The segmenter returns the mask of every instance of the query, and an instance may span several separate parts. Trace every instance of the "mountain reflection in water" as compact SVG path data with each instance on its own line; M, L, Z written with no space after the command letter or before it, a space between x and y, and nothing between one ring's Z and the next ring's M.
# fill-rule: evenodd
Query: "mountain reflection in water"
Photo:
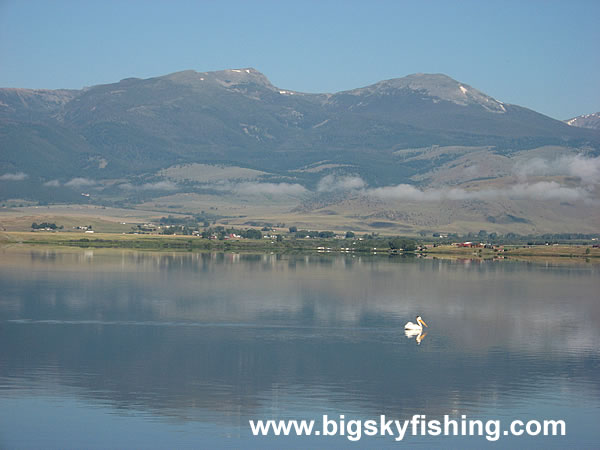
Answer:
M600 341L599 266L590 264L566 266L507 261L457 261L378 257L214 254L208 253L174 254L137 252L28 250L0 249L0 396L67 391L86 402L108 404L114 409L151 411L154 416L246 427L248 417L269 417L316 418L330 410L368 416L404 417L417 413L431 415L493 413L510 417L513 411L539 401L540 410L568 399L598 412L600 395ZM418 313L427 318L428 332L406 338L403 324Z

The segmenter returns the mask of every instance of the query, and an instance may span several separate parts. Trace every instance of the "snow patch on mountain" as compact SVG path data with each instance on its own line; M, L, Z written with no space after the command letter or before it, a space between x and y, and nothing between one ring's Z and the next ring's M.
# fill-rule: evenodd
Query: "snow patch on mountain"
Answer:
M565 121L568 125L583 128L600 129L600 112L595 113L578 116L571 119Z

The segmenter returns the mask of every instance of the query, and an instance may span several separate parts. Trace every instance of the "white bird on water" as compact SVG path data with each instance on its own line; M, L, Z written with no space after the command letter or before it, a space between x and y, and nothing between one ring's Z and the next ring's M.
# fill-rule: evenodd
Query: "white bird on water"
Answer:
M417 316L416 319L416 323L408 322L405 326L405 330L408 330L421 332L423 328L423 326L428 327L421 317L422 316Z

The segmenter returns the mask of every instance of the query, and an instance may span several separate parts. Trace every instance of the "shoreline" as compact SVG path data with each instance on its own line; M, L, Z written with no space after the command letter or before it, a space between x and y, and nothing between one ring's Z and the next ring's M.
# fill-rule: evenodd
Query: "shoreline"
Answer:
M26 246L95 249L124 249L146 251L202 252L206 251L252 253L295 253L398 256L416 256L429 258L486 260L491 259L521 259L575 261L600 262L600 248L582 245L507 245L502 250L478 248L461 248L451 245L444 245L411 252L403 252L384 247L372 247L370 242L361 241L360 246L350 247L352 239L343 240L329 239L286 239L280 242L270 239L216 240L204 239L194 236L171 236L144 234L89 233L63 232L0 232L0 247L19 245ZM379 240L375 245L382 245Z

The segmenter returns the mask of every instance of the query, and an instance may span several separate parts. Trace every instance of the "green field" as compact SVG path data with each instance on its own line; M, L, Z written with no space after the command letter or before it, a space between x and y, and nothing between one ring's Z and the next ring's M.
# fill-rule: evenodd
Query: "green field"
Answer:
M302 252L319 253L396 255L404 253L390 249L388 238L378 238L362 240L356 239L298 239L287 237L279 242L275 239L241 239L219 240L205 239L195 236L170 236L146 234L138 234L51 232L0 232L0 246L28 245L70 248L115 249L125 249L159 251L199 251L281 253ZM451 245L444 245L407 253L427 257L458 259L486 259L499 258L522 259L532 258L547 259L600 261L600 248L582 245L506 246L500 250L479 248L461 248Z
M538 258L600 258L600 248L593 248L592 246L580 245L536 245L532 246L524 245L507 245L500 251L496 251L492 249L478 248L463 248L450 245L445 245L427 249L426 254L444 256L490 258L496 257L513 258L535 257Z

